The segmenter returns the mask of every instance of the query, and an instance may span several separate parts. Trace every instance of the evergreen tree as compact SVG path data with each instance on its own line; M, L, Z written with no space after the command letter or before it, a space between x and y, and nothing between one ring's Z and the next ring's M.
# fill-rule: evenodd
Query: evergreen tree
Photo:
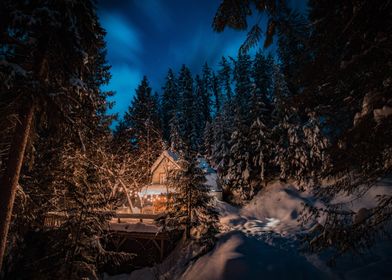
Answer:
M170 122L173 117L178 109L179 96L177 86L177 82L175 76L171 68L170 70L169 68L166 78L165 84L163 88L162 105L161 104L162 110L162 122L163 138L165 141L169 141L170 135Z
M278 33L278 56L281 63L281 69L286 78L287 85L292 94L296 94L300 93L300 90L307 81L303 79L302 66L310 61L310 51L307 49L310 31L309 30L309 24L305 18L301 14L297 13L286 7L282 11L280 22L281 27Z
M214 143L212 147L212 155L211 162L213 166L217 169L220 180L224 183L228 170L228 166L230 159L230 137L233 131L233 123L234 121L232 112L229 109L229 107L226 103L221 114L218 114L214 121L213 125L213 129Z
M202 111L204 118L203 123L204 121L204 124L211 121L211 109L213 90L212 70L210 68L206 62L203 66L202 71L202 82L201 93L203 105L202 107Z
M272 92L273 63L272 56L265 57L260 50L256 54L254 60L252 68L253 87L252 96L252 120L259 118L265 122L266 122L270 119L271 109L270 99Z
M209 192L209 188L206 184L205 175L200 167L197 159L194 154L186 153L181 163L182 169L176 173L172 174L169 185L176 190L175 191L173 199L164 218L159 221L165 229L169 230L181 228L184 229L186 239L193 238L205 244L212 245L218 226L218 214L212 205L213 199Z
M171 144L170 149L175 152L179 154L181 157L184 153L185 149L185 144L183 140L183 136L182 134L183 128L180 122L179 123L180 118L181 120L180 113L176 113L172 118L169 125L170 127L170 142Z
M235 112L238 121L242 122L246 126L250 127L250 122L251 114L250 116L251 108L251 99L254 88L252 84L251 77L251 63L250 56L246 54L239 54L236 62L234 71L235 91L234 101L235 105Z
M212 160L213 154L214 136L213 126L211 123L207 123L204 129L203 138L203 149L202 154L210 163Z
M250 183L252 169L249 134L250 126L252 121L251 117L251 100L253 87L251 80L251 64L250 57L245 54L239 54L234 73L235 82L236 82L234 102L235 117L234 120L234 128L229 141L230 153L230 159L227 172L228 186L231 189L235 189L239 190L241 197L247 199L251 198L254 193Z
M220 85L223 90L225 99L227 102L231 102L232 96L233 96L232 89L231 84L232 86L232 71L231 67L229 63L225 57L222 57L220 64L220 68L218 71L218 77L220 84Z
M221 88L219 84L219 78L213 72L212 79L212 90L214 99L213 100L213 116L215 117L221 112L223 105L224 100L223 99Z
M107 123L107 119L101 116L106 105L105 94L99 91L99 87L109 76L108 65L104 63L104 30L100 26L93 1L73 2L59 2L37 1L33 3L21 1L5 1L1 2L0 12L1 22L0 48L2 49L2 62L0 66L1 88L0 110L5 121L1 121L5 127L7 148L6 153L1 155L0 245L0 268L3 262L8 231L17 187L20 181L19 195L30 189L22 185L19 174L26 172L23 167L34 168L36 154L34 152L39 144L32 140L40 138L39 132L51 139L54 135L65 141L57 146L52 146L52 154L59 155L57 150L65 147L64 142L70 142L84 150L88 148L86 142L91 136L91 127L99 122ZM76 256L61 264L69 271L82 271L85 258L76 264ZM9 116L16 114L18 121L14 123ZM71 249L64 246L62 253ZM64 177L57 177L64 182ZM45 161L48 167L50 162ZM96 226L101 226L100 221ZM28 165L25 159L29 160Z
M329 185L315 188L320 197L328 201L340 193L353 193L360 196L367 192L379 178L391 173L392 168L391 151L392 135L391 131L392 115L387 111L392 107L390 95L391 79L390 65L392 56L388 50L391 43L391 37L387 35L391 32L390 16L392 9L391 3L387 2L377 5L367 1L332 2L320 1L310 1L309 19L312 24L312 32L309 42L312 58L301 70L307 82L304 86L301 101L302 109L315 115L318 122L315 132L327 133L330 145L328 152L332 165L324 171L323 177L334 180ZM317 236L313 236L314 240L310 247L317 251L334 246L337 256L348 251L366 250L376 235L384 231L383 227L392 220L390 209L392 200L389 196L376 201L377 206L369 210L372 214L360 220L348 219L336 205L329 204L326 212L324 208L322 213L327 213L327 220L322 231ZM314 215L319 215L321 209L311 209ZM332 245L326 241L333 237L335 241Z
M199 146L198 140L199 140L195 123L194 112L195 100L195 96L193 86L193 81L190 70L184 65L183 65L180 71L178 82L178 88L181 102L179 109L180 109L179 120L178 120L181 125L182 130L180 133L183 142L194 151L197 151Z
M250 184L253 186L257 186L260 188L262 183L266 184L268 177L267 179L268 174L271 178L272 168L271 166L272 162L272 152L273 147L269 130L263 122L258 117L253 123L250 129L250 145L252 153L252 164L253 164L251 177L253 182Z
M162 151L162 136L161 131L157 97L152 94L146 77L145 76L136 90L136 94L129 108L124 117L129 133L129 140L134 153L139 157L145 158L140 167L140 172L146 175L146 179L148 181L149 169L153 163Z

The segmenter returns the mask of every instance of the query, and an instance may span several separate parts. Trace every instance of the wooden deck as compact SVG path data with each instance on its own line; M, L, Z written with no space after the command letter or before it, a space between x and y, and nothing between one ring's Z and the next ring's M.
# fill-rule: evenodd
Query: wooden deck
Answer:
M161 232L154 222L154 220L160 215L154 214L140 214L126 213L108 212L114 216L108 223L108 232L117 239L116 245L116 249L120 250L122 245L128 240L145 240L153 243L158 250L160 255L160 259L162 260L164 256L165 246L165 241L170 239L167 232ZM68 217L60 213L50 212L45 218L44 225L48 228L58 228Z
M163 260L164 255L165 251L165 241L170 239L167 232L163 232L155 225L154 220L159 216L154 214L142 214L120 213L116 213L113 218L109 223L109 231L118 238L118 242L116 245L118 251L124 243L128 240L146 240L147 242L151 241L159 252L160 260Z

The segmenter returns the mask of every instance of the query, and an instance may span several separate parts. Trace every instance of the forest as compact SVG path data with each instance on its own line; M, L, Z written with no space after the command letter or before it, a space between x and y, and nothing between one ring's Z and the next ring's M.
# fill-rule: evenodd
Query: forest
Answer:
M196 72L183 63L177 72L168 66L164 82L157 88L152 87L148 73L140 80L124 115L113 113L116 92L103 90L112 77L110 63L107 58L106 32L100 22L96 0L55 0L2 0L0 7L0 279L390 279L392 275L391 233L392 203L392 2L308 0L306 11L300 12L291 8L291 1L263 0L221 0L211 20L211 30L221 35L231 28L247 35L235 56L222 56L217 66L205 62ZM151 183L153 167L164 151L174 158L178 171L170 171L159 180L174 192L164 197L164 211L153 217L150 225L157 229L156 237L164 234L166 245L161 245L161 258L128 244L126 249L113 248L117 238L108 225L120 219L119 209L127 204L127 213L142 225L144 218L133 210L134 196ZM210 169L222 194L220 199L211 196L206 173ZM228 248L238 242L244 247L260 248L258 252L245 253ZM279 267L287 258L288 269L285 275ZM264 264L270 256L273 273ZM257 15L267 22L252 21ZM218 255L227 255L226 264Z

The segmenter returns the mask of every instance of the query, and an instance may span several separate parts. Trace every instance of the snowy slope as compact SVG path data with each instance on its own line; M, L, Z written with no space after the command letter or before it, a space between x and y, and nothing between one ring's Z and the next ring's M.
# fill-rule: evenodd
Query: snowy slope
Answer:
M304 202L319 206L323 206L308 192L300 192L292 185L275 182L270 184L251 201L242 208L237 208L222 202L217 203L221 213L220 220L224 231L214 249L187 268L181 279L187 280L200 279L250 279L388 279L392 279L392 243L387 241L380 242L365 256L346 256L340 259L336 267L332 269L325 264L325 256L321 257L316 255L299 253L300 244L295 235L303 230L297 220L299 214L303 207ZM347 207L354 211L364 208L374 207L377 195L391 193L392 183L385 179L372 188L360 200L352 195L339 198L336 203L348 202Z
M326 279L331 277L330 271L326 268L322 271L305 257L298 254L298 242L292 237L301 228L297 221L298 215L302 208L302 202L312 202L312 197L308 194L298 192L296 188L292 186L276 182L269 185L251 201L241 209L231 206L224 202L216 202L221 214L222 233L216 246L212 251L199 259L186 270L181 279L191 280L196 279L216 280L223 279Z
M235 207L221 201L215 201L220 214L221 232L216 246L208 253L195 260L197 247L190 244L177 249L161 264L154 267L136 271L131 274L112 279L167 279L200 280L272 279L392 279L392 244L388 242L379 242L369 254L360 258L351 256L341 258L336 267L332 269L326 266L324 257L298 252L301 245L297 238L297 234L303 230L297 220L299 214L303 207L304 202L319 206L323 206L308 192L299 192L294 185L275 182L270 184L242 208ZM340 196L336 203L348 202L347 207L354 211L364 208L374 207L377 195L392 193L392 182L386 179L380 182L360 199L356 198L352 195L346 197Z

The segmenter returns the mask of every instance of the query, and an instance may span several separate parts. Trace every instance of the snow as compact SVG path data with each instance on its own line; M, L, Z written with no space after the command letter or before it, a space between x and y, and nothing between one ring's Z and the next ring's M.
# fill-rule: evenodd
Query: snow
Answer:
M205 175L206 180L205 185L209 186L211 191L222 191L222 189L218 186L217 181L217 174L215 173L210 173Z
M133 221L122 223L118 223L115 221L109 223L109 226L110 230L114 231L129 232L150 233L157 233L159 232L159 228L154 224L152 220L148 221L144 219L143 222L139 222Z
M355 194L345 195L341 195L333 200L331 204L345 204L345 210L351 210L357 212L362 209L369 209L375 207L377 204L377 197L383 195L392 195L392 177L386 177L381 180L369 189L368 189L364 195L360 196Z
M114 280L137 279L181 279L186 280L201 279L205 280L268 279L392 279L392 243L386 241L378 242L369 254L363 255L359 258L351 255L340 258L336 267L331 268L327 266L325 256L301 252L301 243L296 237L304 230L297 220L305 202L321 207L321 202L317 201L309 191L301 192L292 184L288 184L277 181L270 184L242 208L232 206L222 201L215 201L216 206L220 213L221 232L218 236L218 241L212 250L198 258L197 246L193 244L181 245L160 265L135 271L129 275L124 275L120 278L104 278ZM365 211L360 209L375 207L377 195L392 193L392 178L387 178L379 182L361 198L357 198L352 195L344 197L340 196L336 203L349 202L347 206L354 211L361 211L366 215Z
M229 279L323 279L327 279L327 275L322 272L307 261L305 257L301 256L293 249L284 249L262 242L254 237L248 237L244 233L235 231L224 235L220 240L212 252L202 257L193 264L184 274L182 279L192 280L201 279L208 280Z
M378 122L379 122L384 118L386 118L392 115L392 107L388 106L383 106L383 107L379 109L375 109L373 112L374 116L374 119Z
M271 183L242 208L233 207L224 202L216 202L221 214L220 220L223 230L218 242L214 249L188 267L181 279L194 279L314 279L392 279L392 271L389 266L392 262L392 246L391 242L378 243L369 255L356 258L350 256L342 257L335 268L327 267L324 258L314 254L299 253L301 244L297 239L297 234L303 230L297 219L302 208L304 202L321 207L321 202L317 201L309 191L301 192L292 184L286 184L279 182ZM361 198L353 200L352 196L341 198L340 201L349 201L353 210L374 207L377 195L392 193L392 179L384 179L378 183Z
M248 219L262 220L265 225L271 225L273 221L273 231L281 234L294 233L299 230L300 226L297 220L301 211L303 210L303 204L306 203L321 207L321 204L316 202L315 200L309 192L300 192L293 185L287 184L283 184L279 182L274 182L257 194L255 198L240 211L240 214Z

